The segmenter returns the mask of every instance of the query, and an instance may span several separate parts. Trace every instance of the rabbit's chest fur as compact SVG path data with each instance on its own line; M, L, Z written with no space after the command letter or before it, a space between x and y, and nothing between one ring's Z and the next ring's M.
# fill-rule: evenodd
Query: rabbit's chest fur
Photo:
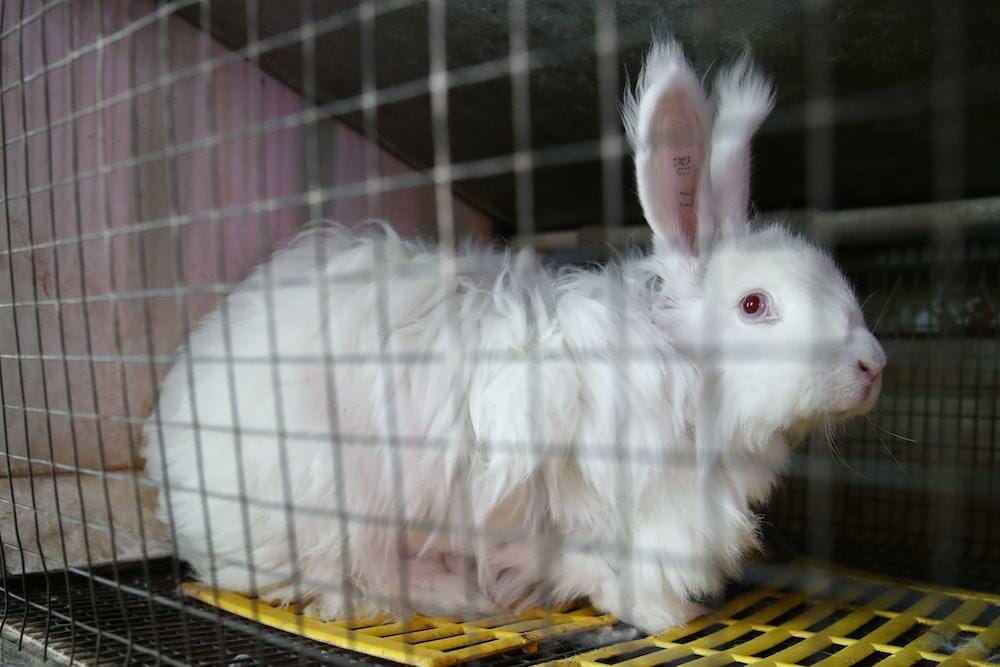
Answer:
M492 599L516 604L537 581L539 571L518 543L537 552L538 536L563 553L549 583L555 598L591 595L594 577L625 577L620 540L640 557L630 576L656 579L681 596L713 591L744 550L755 544L755 521L747 500L769 486L774 471L728 476L707 498L695 472L691 403L699 373L656 328L647 294L630 283L629 269L551 275L530 258L484 253L459 257L460 267L479 269L444 288L437 255L391 237L379 246L371 239L329 231L307 234L240 286L193 334L185 354L164 381L159 410L146 426L148 468L153 477L176 488L161 497L161 516L175 526L180 554L227 588L275 590L273 597L306 597L341 572L360 587L391 589L400 555L457 554L473 558L478 583ZM287 587L296 570L304 582L294 595ZM578 559L564 554L596 548L595 556Z

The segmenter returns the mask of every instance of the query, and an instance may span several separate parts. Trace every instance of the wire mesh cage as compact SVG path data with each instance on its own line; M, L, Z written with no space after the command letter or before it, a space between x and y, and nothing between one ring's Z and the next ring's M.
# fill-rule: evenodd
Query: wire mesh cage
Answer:
M0 393L3 445L0 470L1 662L52 660L69 664L346 664L477 665L992 664L1000 659L1000 230L999 13L991 2L656 2L652 0L242 0L0 0L0 212Z

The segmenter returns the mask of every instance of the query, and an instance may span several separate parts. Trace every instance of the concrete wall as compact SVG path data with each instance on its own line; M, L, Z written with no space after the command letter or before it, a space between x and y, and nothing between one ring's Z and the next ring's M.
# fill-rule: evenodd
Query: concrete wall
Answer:
M46 2L27 1L20 17L15 3L3 3L2 45L3 177L0 246L0 366L4 404L0 486L0 531L10 572L22 569L17 541L28 555L24 567L38 570L43 554L51 569L62 565L61 531L71 564L86 564L85 533L94 561L141 556L143 539L150 555L169 552L166 532L150 515L154 493L136 474L140 423L151 409L155 386L168 367L147 357L173 353L186 326L213 307L226 283L241 279L269 250L291 236L311 215L306 194L312 185L323 187L322 215L350 225L370 216L364 195L366 140L344 125L322 120L317 129L317 179L310 183L305 147L310 139L301 124L302 97L240 58L226 58L227 51L178 18L160 14L152 1L105 0L98 15L93 2ZM433 234L435 227L433 191L428 185L385 192L381 212L406 234ZM459 234L489 235L490 220L461 202L454 202ZM385 176L406 175L413 170L381 150L378 170ZM209 74L194 67L207 61L214 63Z

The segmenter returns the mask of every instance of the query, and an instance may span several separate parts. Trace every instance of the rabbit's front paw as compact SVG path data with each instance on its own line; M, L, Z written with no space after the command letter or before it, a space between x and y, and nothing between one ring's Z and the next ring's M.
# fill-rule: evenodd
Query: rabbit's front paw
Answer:
M312 598L303 610L304 615L324 621L340 620L348 618L374 618L382 615L382 611L370 602L364 599L356 592L349 599L340 592L321 592Z
M655 635L676 627L682 626L705 613L705 609L699 604L677 598L667 598L660 601L647 601L642 604L634 606L623 620L649 635Z
M492 546L486 553L484 565L480 573L479 582L485 596L501 607L509 609L519 609L540 606L545 602L544 587L540 579L541 567L537 548L523 544L505 542Z
M619 590L596 597L593 601L596 606L611 613L620 620L637 628L648 635L654 635L682 625L705 613L705 609L701 605L687 600L668 592L646 593L630 596L623 596Z

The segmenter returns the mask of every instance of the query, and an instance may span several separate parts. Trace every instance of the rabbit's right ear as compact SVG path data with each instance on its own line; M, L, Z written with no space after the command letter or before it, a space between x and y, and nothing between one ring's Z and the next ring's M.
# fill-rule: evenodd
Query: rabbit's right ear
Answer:
M628 138L633 150L639 198L647 221L655 233L673 249L692 256L704 251L714 236L711 212L707 160L711 118L702 86L676 41L655 41L646 57L634 92L626 90L623 106L623 117Z

